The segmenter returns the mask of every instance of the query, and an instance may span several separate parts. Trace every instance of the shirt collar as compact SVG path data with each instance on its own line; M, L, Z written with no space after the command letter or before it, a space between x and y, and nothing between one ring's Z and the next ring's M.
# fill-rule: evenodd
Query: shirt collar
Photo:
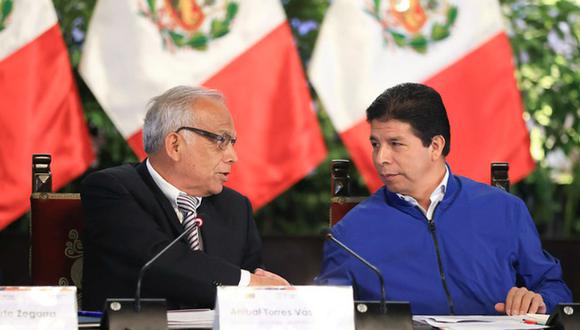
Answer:
M187 195L186 193L181 191L163 178L153 167L150 162L149 157L146 161L146 165L149 172L154 181L166 197L171 203L174 209L178 209L177 202L177 198L180 193L183 193ZM193 196L199 200L198 206L201 204L201 197L197 197Z
M443 199L445 195L449 177L449 170L446 164L445 169L445 174L443 178L436 188L435 188L430 197L430 203L429 210L424 210L417 201L416 199L411 196L401 194L397 193L396 195L401 199L406 201L414 206L418 206L423 213L427 215L428 219L431 219L432 214L436 205Z

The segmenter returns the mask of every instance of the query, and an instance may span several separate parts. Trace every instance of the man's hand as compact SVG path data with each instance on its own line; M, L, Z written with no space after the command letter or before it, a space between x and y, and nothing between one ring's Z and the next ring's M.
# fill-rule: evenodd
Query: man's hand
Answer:
M500 313L504 313L508 315L520 315L528 313L538 313L542 314L546 313L546 306L541 295L529 290L524 287L518 288L513 286L508 293L506 298L505 303L497 303L495 306L496 311Z
M278 275L267 271L260 268L257 268L254 272L254 274L251 274L251 278L249 286L291 286L285 279Z

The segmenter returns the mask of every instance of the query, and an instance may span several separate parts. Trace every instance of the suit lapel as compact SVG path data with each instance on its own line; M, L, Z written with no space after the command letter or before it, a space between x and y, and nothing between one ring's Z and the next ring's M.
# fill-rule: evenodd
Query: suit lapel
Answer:
M199 208L198 214L203 215L203 225L201 228L202 237L204 244L204 251L211 255L225 257L227 254L227 249L225 249L229 242L227 242L229 229L227 225L228 219L224 219L222 214L216 209L212 201L213 200L212 196L202 198L202 203Z
M184 231L184 227L182 225L179 221L177 216L170 202L157 185L151 176L148 170L144 160L136 166L137 171L140 175L144 181L154 194L155 198L161 207L169 223L174 231L178 235Z

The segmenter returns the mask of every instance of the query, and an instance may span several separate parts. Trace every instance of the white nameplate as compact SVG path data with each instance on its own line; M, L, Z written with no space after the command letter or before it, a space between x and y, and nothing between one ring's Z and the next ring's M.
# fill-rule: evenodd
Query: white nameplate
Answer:
M335 329L354 330L353 290L351 286L305 286L283 287L252 287L220 286L217 290L215 329L226 330L234 329L238 330L251 329L310 329L314 330L329 329Z
M13 330L47 329L70 330L74 330L78 329L77 317L76 294L76 287L0 287L0 330L8 329Z

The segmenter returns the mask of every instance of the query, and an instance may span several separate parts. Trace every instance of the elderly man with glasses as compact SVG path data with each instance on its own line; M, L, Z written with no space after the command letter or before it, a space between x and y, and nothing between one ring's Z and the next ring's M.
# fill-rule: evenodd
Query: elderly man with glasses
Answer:
M220 285L289 285L286 280L261 268L261 242L252 215L251 205L246 197L224 186L237 157L234 147L236 136L233 120L220 93L216 91L183 86L178 86L151 100L145 119L143 131L143 142L148 157L143 163L120 166L93 173L83 181L82 200L86 215L84 243L85 252L83 276L83 308L88 309L101 309L108 297L133 297L140 268L157 253L187 229L192 230L152 265L142 280L142 297L162 297L167 299L169 308L212 308L215 302L216 287Z

